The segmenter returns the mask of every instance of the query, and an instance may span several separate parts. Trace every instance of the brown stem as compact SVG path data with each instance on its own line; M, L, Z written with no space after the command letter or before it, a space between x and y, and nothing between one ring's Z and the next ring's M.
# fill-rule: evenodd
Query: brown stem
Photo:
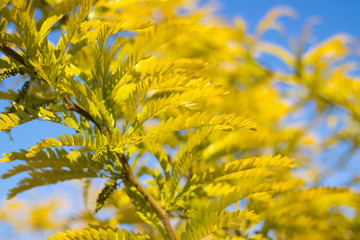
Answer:
M78 113L84 117L88 120L94 123L101 132L101 127L93 118L88 112L80 107L74 103L72 101L68 95L65 95L63 99L67 107L67 109Z
M26 67L28 67L25 63L25 62L22 56L20 55L10 48L6 46L1 43L0 44L0 51L6 55L8 57L12 59L13 59Z
M150 194L142 184L141 184L133 173L131 168L127 160L124 155L118 154L117 153L118 158L119 158L124 169L125 176L127 180L131 182L144 197L147 200L157 213L163 223L165 229L170 240L174 240L176 239L172 228L169 219L169 214Z
M167 233L168 238L171 240L176 240L175 235L169 220L169 214L153 197L146 189L138 180L134 174L127 160L124 155L117 153L117 155L123 167L125 176L128 181L131 182L144 197L147 200L157 213L163 223L165 229ZM72 101L68 95L65 95L64 99L63 99L66 105L68 110L74 111L81 115L87 119L95 124L103 134L107 133L103 131L101 127L87 111L78 106L74 103ZM26 65L23 57L10 48L0 43L0 51L10 58L15 60L26 67L32 67Z

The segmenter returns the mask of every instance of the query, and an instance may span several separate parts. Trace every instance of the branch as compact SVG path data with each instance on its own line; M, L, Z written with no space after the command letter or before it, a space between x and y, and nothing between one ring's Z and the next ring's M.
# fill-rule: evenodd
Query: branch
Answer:
M0 44L0 51L6 55L8 57L12 59L25 66L25 67L29 67L25 64L25 62L22 56L20 55L10 48L6 46L1 43Z
M167 233L168 238L171 240L176 240L174 232L170 223L169 216L168 212L160 205L146 189L139 181L134 174L127 160L124 155L117 153L117 157L119 158L124 170L124 172L126 179L133 184L136 188L144 197L147 200L157 213L163 223L165 229ZM92 122L97 126L101 133L106 134L106 132L102 131L102 128L87 111L83 109L74 103L72 101L68 95L65 95L64 99L63 99L66 105L68 110L74 111L86 118L88 120ZM26 65L23 57L10 48L0 43L0 51L10 58L14 59L14 60L28 68L31 68L31 66Z
M167 211L154 199L142 184L141 184L133 173L131 168L127 160L124 155L117 153L118 158L119 158L124 169L126 180L130 181L144 197L147 200L157 213L163 223L165 229L170 240L174 240L176 239L172 228L169 219L169 215Z
M64 99L63 99L66 105L68 110L74 111L78 113L84 117L88 120L94 123L101 132L101 127L93 118L88 112L80 107L74 103L72 101L68 95L65 95Z

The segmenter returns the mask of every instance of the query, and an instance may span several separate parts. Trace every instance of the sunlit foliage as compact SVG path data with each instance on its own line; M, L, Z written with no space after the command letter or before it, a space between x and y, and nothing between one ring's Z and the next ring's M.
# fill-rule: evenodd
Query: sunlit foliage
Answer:
M0 213L0 219L12 223L21 231L16 223L22 221L32 229L54 232L48 239L198 239L206 237L215 239L360 239L360 203L356 185L359 180L356 169L348 171L349 181L326 186L320 183L333 174L327 162L321 160L323 153L344 144L348 146L341 159L335 159L337 170L348 169L359 145L360 95L360 79L350 73L357 68L349 59L355 43L351 36L338 34L311 48L306 47L309 30L307 26L298 42L290 47L262 40L268 30L283 30L279 17L293 17L295 12L287 8L277 8L269 12L259 23L254 33L249 33L245 22L238 17L231 25L211 14L211 5L199 7L197 1L83 0L46 1L5 0L0 3L0 49L3 54L0 60L0 81L18 81L17 91L10 89L0 92L0 98L9 102L0 115L0 130L10 133L12 128L36 120L50 121L73 129L73 135L50 136L26 150L3 154L2 166L16 162L1 178L10 178L18 174L23 177L15 188L9 189L7 208ZM53 210L67 207L55 200L42 204L11 199L30 189L70 180L74 184L82 183L84 204L75 210L76 214L60 220L54 219ZM262 60L265 55L281 60L283 67L273 67ZM104 220L98 216L103 211L110 211L112 216ZM24 212L26 219L8 213Z

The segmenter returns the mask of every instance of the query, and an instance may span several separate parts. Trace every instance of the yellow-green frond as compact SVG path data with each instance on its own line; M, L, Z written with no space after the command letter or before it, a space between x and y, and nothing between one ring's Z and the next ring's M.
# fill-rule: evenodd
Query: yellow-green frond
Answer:
M14 114L10 113L8 114L0 114L0 131L2 131L10 129L18 125L22 122L21 119L21 118Z
M332 60L330 59L336 60L338 61L343 59L349 51L347 44L349 44L351 37L345 34L338 34L324 41L320 44L315 46L307 51L304 55L304 60L306 64L315 64L322 60L327 60L325 59Z
M205 210L197 213L196 218L192 218L189 223L186 227L186 231L181 234L181 240L198 240L203 238L213 233L218 230L225 228L231 228L236 229L240 228L244 231L250 226L255 223L259 222L259 218L254 212L246 210L242 211L238 210L239 211L230 212L226 210L212 212L212 211L209 212Z
M8 197L11 198L20 193L35 187L59 182L67 180L85 178L92 178L100 176L100 172L104 167L104 165L98 162L91 161L93 155L90 153L84 154L79 152L73 151L69 153L63 149L57 149L54 151L48 148L47 152L42 151L36 155L29 157L29 152L24 150L20 152L14 152L10 154L4 154L4 158L0 160L4 162L16 160L23 160L25 163L15 166L2 175L2 178L8 178L18 174L26 172L30 176L21 180L18 184L18 186L10 190Z
M281 157L280 155L274 156L270 155L268 156L258 157L242 159L230 162L231 163L221 163L218 167L209 169L204 172L194 175L190 181L194 183L196 182L201 183L205 183L220 178L225 178L230 176L236 178L237 174L248 174L242 171L250 170L254 169L256 172L257 168L265 168L265 169L259 169L263 172L268 172L266 168L279 167L285 167L289 168L297 166L294 162L294 160L287 157ZM238 176L241 178L242 175Z
M280 32L281 31L283 30L283 27L281 23L277 21L279 17L284 16L294 17L296 14L294 10L290 8L286 7L277 7L268 12L258 25L256 31L257 36L261 36L266 30L270 29L274 29Z
M146 136L148 138L157 137L168 132L177 131L185 129L205 127L212 127L217 130L232 130L236 128L243 128L251 130L255 130L255 124L248 120L241 117L238 117L233 114L214 115L214 114L204 112L202 113L196 113L192 115L187 114L181 115L175 118L171 118L167 121L163 121L157 126L150 129Z
M82 134L83 133L77 133L79 134L74 134L71 136L67 134L65 134L63 138L63 136L59 135L59 140L57 140L53 138L42 139L42 141L38 143L35 144L37 145L30 148L29 147L29 152L26 157L30 157L34 156L43 150L43 149L52 147L73 146L84 146L95 147L96 144L104 145L107 141L107 139L101 135L97 135L99 136L95 138L94 137L86 133Z
M114 229L102 229L86 228L82 230L74 231L67 230L64 232L60 232L57 234L50 237L46 238L46 240L106 240L110 239L123 240L144 240L149 239L147 236L143 235L139 235L132 232L127 232L129 231L118 229L120 228Z

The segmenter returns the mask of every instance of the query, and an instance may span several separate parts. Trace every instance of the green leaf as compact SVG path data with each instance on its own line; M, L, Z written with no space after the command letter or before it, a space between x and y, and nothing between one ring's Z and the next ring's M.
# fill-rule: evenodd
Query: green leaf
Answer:
M45 36L47 36L50 31L51 27L57 23L63 16L64 15L59 15L57 16L52 16L46 19L43 23L41 27L39 32L37 33L36 38L37 41L41 41Z
M234 228L236 229L242 227L244 231L249 225L253 224L258 223L260 219L254 212L247 210L242 211L238 210L239 211L230 212L226 210L216 211L212 211L205 208L197 213L196 217L190 219L189 223L186 227L186 231L181 234L181 240L199 240L222 228Z
M8 114L0 114L0 131L11 129L11 128L16 126L22 123L23 121L17 115L10 113Z
M181 115L175 118L171 118L167 121L163 121L156 127L151 128L145 137L150 138L157 137L172 131L178 131L184 129L196 128L203 127L212 127L218 130L231 130L235 128L243 128L251 130L255 130L255 124L249 120L239 117L235 116L235 114L214 115L210 113L203 112L201 113L196 113L192 115L187 114Z
M109 228L107 229L102 229L86 228L79 231L73 231L67 230L64 232L60 232L57 234L50 237L46 238L46 240L107 240L111 239L122 240L143 240L150 239L145 235L141 235L130 232L117 228L114 230Z
M203 172L199 172L194 175L188 184L203 183L207 183L219 178L226 178L227 175L231 175L232 177L236 178L236 174L240 173L246 170L256 169L259 168L268 172L271 170L267 170L273 167L285 167L289 168L298 166L298 164L294 163L294 160L287 157L281 157L280 155L274 156L270 155L268 156L256 157L237 160L233 161L229 163L223 163L215 168L210 168Z
M59 136L59 140L57 140L53 138L43 139L38 144L37 142L35 146L29 148L29 153L25 156L29 157L33 157L44 149L47 148L53 147L72 146L84 146L95 147L95 144L101 144L102 141L106 141L106 138L102 136L99 136L99 138L95 140L95 137L89 136L89 134L85 133L85 139L81 132L77 134L73 134L72 136L65 134L65 139L63 136Z
M5 179L21 173L27 172L30 176L21 180L15 188L11 189L8 197L11 198L22 192L38 186L41 186L55 183L67 180L85 178L91 178L98 177L99 171L104 168L104 164L91 161L93 156L90 152L85 154L77 151L72 151L69 153L63 149L56 149L56 153L50 149L47 149L47 152L43 151L39 152L37 155L29 156L29 152L24 150L20 152L14 152L10 154L4 154L4 158L0 160L2 162L7 162L17 160L21 160L25 163L15 166L2 175L2 178Z

